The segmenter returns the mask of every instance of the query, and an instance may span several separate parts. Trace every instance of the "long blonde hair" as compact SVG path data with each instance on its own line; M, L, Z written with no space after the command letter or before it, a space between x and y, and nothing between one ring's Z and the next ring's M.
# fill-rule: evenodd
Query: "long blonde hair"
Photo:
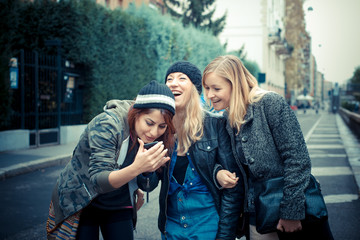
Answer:
M190 99L184 110L183 115L177 113L174 117L176 130L176 134L178 142L177 148L177 152L179 155L183 155L187 153L191 145L197 141L200 140L203 134L204 114L203 110L201 106L199 93L194 85L192 85ZM184 119L180 118L184 115Z
M232 87L232 93L230 99L229 106L226 110L228 111L228 116L229 122L231 127L236 129L238 134L241 126L244 122L244 118L247 112L247 108L249 104L254 103L260 100L268 91L264 90L259 87L256 79L245 67L239 58L235 56L231 55L226 55L224 56L220 56L216 58L211 62L207 66L203 72L202 81L203 86L207 75L210 73L215 73L220 77L224 78L230 82Z

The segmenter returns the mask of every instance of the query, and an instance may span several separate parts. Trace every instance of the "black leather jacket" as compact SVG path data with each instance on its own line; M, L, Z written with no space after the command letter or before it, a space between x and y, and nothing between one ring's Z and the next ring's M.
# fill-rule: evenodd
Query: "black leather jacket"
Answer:
M235 239L235 235L236 225L243 208L244 192L244 186L242 181L242 177L239 178L239 182L235 188L219 190L216 186L215 171L217 163L232 172L236 172L237 176L241 176L231 149L230 140L225 128L225 119L221 116L206 112L204 122L204 133L202 139L198 141L189 148L189 153L195 168L197 172L213 197L220 218L217 236L217 239ZM158 221L158 227L162 233L167 234L165 232L167 201L169 186L169 170L168 165L162 169L162 174L154 174L147 183L149 188L144 190L150 191L156 187L158 182L154 179L156 175L162 182L159 199L160 209ZM143 189L144 186L139 185Z

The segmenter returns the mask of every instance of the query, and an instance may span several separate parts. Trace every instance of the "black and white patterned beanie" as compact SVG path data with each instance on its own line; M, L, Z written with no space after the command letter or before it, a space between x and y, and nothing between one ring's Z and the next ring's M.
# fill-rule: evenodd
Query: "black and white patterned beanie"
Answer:
M152 80L151 82L146 85L140 90L133 106L133 108L141 109L148 108L153 108L164 109L168 110L175 115L175 99L173 94L169 88L164 84L159 84L156 80Z

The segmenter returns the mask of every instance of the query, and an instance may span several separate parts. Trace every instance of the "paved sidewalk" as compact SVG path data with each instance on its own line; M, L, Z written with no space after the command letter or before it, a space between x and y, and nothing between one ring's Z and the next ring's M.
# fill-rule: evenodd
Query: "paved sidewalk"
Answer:
M36 148L26 149L21 150L0 152L0 179L4 179L22 174L28 173L39 169L57 165L64 164L69 160L75 147L78 142L75 142L64 145L54 145Z

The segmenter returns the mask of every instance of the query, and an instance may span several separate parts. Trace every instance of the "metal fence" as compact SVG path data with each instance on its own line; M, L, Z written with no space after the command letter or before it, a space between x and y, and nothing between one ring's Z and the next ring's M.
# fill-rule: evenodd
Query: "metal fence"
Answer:
M19 74L19 82L17 87L11 90L11 112L7 124L7 129L27 129L31 130L30 139L30 146L59 143L60 137L59 130L61 125L72 125L81 123L83 110L82 104L83 94L81 86L82 73L74 65L67 61L63 61L60 55L55 56L43 55L35 51L27 51L21 50L18 60Z

